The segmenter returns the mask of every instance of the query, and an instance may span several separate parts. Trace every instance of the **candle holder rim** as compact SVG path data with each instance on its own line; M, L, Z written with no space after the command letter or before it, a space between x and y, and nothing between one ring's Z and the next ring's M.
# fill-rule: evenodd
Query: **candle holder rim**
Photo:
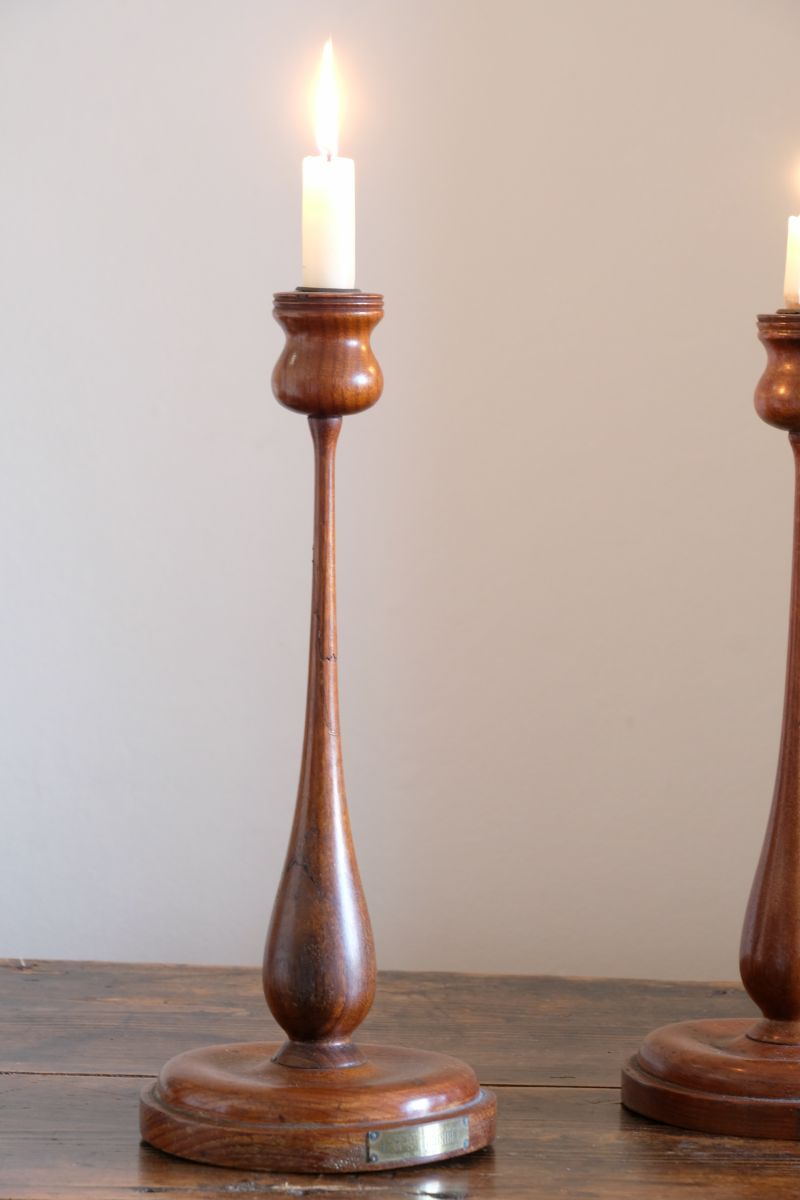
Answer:
M783 308L770 313L757 314L757 324L759 328L767 326L772 326L779 328L792 329L800 325L800 309L789 309Z
M354 311L369 311L382 310L384 305L383 294L362 291L358 289L350 290L304 289L299 288L292 291L274 293L273 298L275 307L294 309L306 308L312 311L316 306Z

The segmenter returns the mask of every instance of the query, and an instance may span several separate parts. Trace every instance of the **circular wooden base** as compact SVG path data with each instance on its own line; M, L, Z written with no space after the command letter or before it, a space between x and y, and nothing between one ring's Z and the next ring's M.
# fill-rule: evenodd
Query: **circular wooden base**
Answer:
M763 1138L800 1140L800 1047L793 1024L762 1021L753 1022L752 1018L694 1021L664 1026L650 1034L622 1072L622 1103L639 1114L673 1125L704 1132ZM787 1042L781 1043L782 1030Z
M494 1094L481 1089L471 1068L450 1056L392 1046L362 1046L367 1061L362 1065L335 1069L309 1069L282 1066L272 1061L280 1046L258 1042L207 1047L178 1055L165 1065L156 1083L144 1090L139 1110L142 1138L155 1147L179 1157L228 1167L299 1172L341 1172L391 1169L463 1155L487 1146L494 1138L496 1105Z

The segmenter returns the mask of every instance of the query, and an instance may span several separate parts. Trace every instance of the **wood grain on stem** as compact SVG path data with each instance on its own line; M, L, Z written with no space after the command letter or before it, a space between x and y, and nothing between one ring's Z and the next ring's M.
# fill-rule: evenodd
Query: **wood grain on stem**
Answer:
M339 722L335 562L335 451L342 418L308 418L314 442L316 471L312 606L306 720L298 798L286 861L274 908L264 957L264 989L271 1012L290 1038L275 1060L288 1065L332 1065L364 1061L348 1039L369 1011L375 991L375 957L372 932L352 842L345 791Z

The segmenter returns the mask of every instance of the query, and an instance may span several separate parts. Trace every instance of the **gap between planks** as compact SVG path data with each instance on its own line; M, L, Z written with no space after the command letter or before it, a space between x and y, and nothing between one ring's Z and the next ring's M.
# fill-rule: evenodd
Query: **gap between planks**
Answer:
M112 1072L93 1072L0 1069L0 1077L11 1076L62 1078L104 1078L135 1079L155 1079L158 1073ZM533 1083L529 1084L507 1082L499 1083L488 1080L481 1080L481 1086L498 1089L506 1088L533 1089L544 1089L602 1091L620 1091L618 1084L585 1084L560 1081L551 1083Z

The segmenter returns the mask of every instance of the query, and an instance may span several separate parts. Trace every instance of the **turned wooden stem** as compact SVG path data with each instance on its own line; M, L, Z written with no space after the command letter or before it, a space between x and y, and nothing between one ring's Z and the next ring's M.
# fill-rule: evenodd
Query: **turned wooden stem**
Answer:
M800 315L781 313L759 319L759 333L767 351L768 364L756 391L756 406L764 421L789 431L795 466L794 542L784 712L775 790L767 830L744 921L740 959L742 982L766 1019L756 1024L748 1036L758 1041L800 1044Z
M372 933L351 836L342 763L339 723L335 561L335 451L344 413L363 411L379 398L383 377L369 345L369 333L382 314L382 298L365 294L324 293L311 296L299 292L276 295L275 315L287 333L287 343L273 375L273 389L281 403L308 415L315 453L315 503L312 604L306 719L301 771L294 821L265 949L263 986L269 1008L289 1038L274 1058L280 1065L310 1068L349 1067L365 1060L350 1038L371 1007L375 988L375 957Z
M286 861L269 931L264 966L265 993L271 1012L290 1038L275 1058L287 1066L351 1065L363 1060L349 1038L371 1008L375 986L375 959L371 927L355 856L346 801L339 726L335 560L335 451L342 418L308 418L315 449L316 473L312 605L305 733L297 804Z

